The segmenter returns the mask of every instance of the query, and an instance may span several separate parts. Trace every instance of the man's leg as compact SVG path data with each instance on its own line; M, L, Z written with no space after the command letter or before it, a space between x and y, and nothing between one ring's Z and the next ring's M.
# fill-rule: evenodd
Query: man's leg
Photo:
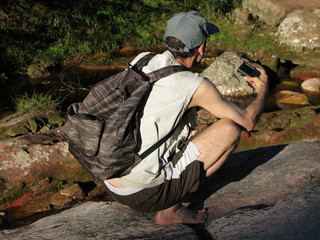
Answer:
M240 129L237 124L232 121L227 119L219 120L219 121L212 125L203 132L196 137L192 142L196 145L201 154L196 160L200 161L204 163L204 168L207 173L208 177L221 167L227 158L231 153L237 145L240 137Z
M219 169L236 146L239 140L240 134L240 128L232 120L223 119L213 124L191 141L196 145L196 146L200 152L200 156L196 159L204 163L204 170L206 171L206 175L209 176ZM180 223L195 224L204 223L206 219L206 215L203 209L197 212L189 210L180 204L177 205L161 211L157 212L156 218L156 222L161 225L166 225Z

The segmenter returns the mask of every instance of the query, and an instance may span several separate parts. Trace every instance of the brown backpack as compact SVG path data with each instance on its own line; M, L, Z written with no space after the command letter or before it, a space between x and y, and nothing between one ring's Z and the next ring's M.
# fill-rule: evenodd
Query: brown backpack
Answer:
M152 152L156 147L147 150L142 156L137 155L139 148L139 123L141 110L153 83L158 80L171 74L181 71L188 71L182 66L168 66L145 75L141 70L155 54L151 53L142 58L133 66L129 65L127 69L104 80L94 85L85 99L81 102L71 104L67 110L67 121L62 131L64 137L69 143L69 151L84 167L96 177L104 180L128 174L134 166L142 160L147 154Z

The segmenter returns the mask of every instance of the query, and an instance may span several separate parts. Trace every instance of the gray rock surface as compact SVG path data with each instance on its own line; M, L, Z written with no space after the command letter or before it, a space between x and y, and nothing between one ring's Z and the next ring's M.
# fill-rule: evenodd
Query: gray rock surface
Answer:
M282 22L279 26L277 33L278 37L278 41L282 44L301 51L304 49L313 49L320 48L320 7L319 9L309 10L310 11L304 10L297 10L289 14Z
M268 25L277 25L287 16L292 12L298 9L302 9L309 10L317 8L320 8L320 1L316 0L262 0L264 1L258 0L243 0L242 3L243 8L253 14L258 16L261 20L265 21Z
M208 207L209 218L207 224L194 229L183 225L177 225L166 227L160 227L155 224L153 214L144 214L135 212L116 203L88 202L58 214L44 218L28 226L0 232L0 239L12 239L302 239L319 239L320 230L318 229L320 216L319 206L320 194L320 142L300 142L290 144L256 149L233 154L228 161L202 188L202 193L195 194L195 201L188 207L193 208Z
M300 142L287 145L281 145L270 147L266 147L233 154L225 165L214 175L207 182L200 191L202 195L198 195L198 204L202 203L200 199L205 201L204 206L208 207L211 214L210 219L214 218L238 208L251 206L266 205L273 205L291 192L299 190L320 182L320 142Z
M201 198L205 199L204 206L208 207L209 221L207 229L215 239L313 239L320 234L319 223L320 209L320 142L302 142L283 145L261 148L233 154L226 165L214 176L207 183L204 187L207 191ZM308 214L310 219L305 219ZM301 217L301 222L297 221Z
M201 73L201 75L206 77L213 82L222 95L227 96L249 96L255 94L254 90L250 87L248 85L244 78L236 71L244 61L249 62L248 58L245 54L236 52L228 51L219 56L214 62ZM253 63L251 64L255 66L260 66L254 63Z
M183 225L177 225L166 227L161 227L155 224L153 218L153 214L143 214L135 212L117 203L93 202L88 202L65 211L61 213L44 218L28 226L11 230L5 230L0 233L0 239L5 240L35 239L38 240L50 239L59 240L88 240L92 239L97 240L142 239L173 239L178 240L191 239L189 240L198 239L197 235L193 229Z
M266 239L287 240L289 239L302 240L306 239L311 240L316 240L320 239L320 184L316 184L305 189L290 194L273 206L262 206L254 208L252 207L239 209L233 212L215 220L210 223L207 229L212 235L213 239L233 240L244 239L259 240Z
M0 141L0 147L1 151L0 158L0 177L8 184L14 184L23 182L25 183L36 182L47 177L57 176L59 174L65 172L66 176L68 171L71 176L79 171L83 171L83 167L72 156L69 152L67 142L61 141L55 137L52 137L44 135L25 135L17 138L3 141Z

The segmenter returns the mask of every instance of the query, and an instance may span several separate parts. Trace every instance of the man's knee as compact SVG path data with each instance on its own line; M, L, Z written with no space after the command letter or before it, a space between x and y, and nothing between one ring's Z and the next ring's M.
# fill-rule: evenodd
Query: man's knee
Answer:
M225 136L234 137L232 138L238 139L240 136L241 129L240 129L239 125L234 122L234 121L227 119L221 119L223 120L219 120L220 126L218 126L222 129L219 129L225 133Z
M200 134L192 141L198 149L200 153L197 160L204 163L204 168L207 172L207 176L211 175L214 172L220 167L231 153L237 146L240 138L240 127L234 122L227 119L223 119L216 122L209 127Z
M197 147L201 148L204 146L210 146L212 147L219 146L223 145L225 148L229 148L235 146L238 142L240 138L240 128L236 123L231 120L227 119L221 119L213 124L197 136L193 141L196 145Z

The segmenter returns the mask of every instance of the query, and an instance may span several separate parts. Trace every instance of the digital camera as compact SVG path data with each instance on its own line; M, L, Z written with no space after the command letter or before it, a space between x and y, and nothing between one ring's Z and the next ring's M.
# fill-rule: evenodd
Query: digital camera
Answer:
M243 62L238 69L237 72L242 76L259 77L261 73L260 72L259 70L258 70L253 66L246 62Z

